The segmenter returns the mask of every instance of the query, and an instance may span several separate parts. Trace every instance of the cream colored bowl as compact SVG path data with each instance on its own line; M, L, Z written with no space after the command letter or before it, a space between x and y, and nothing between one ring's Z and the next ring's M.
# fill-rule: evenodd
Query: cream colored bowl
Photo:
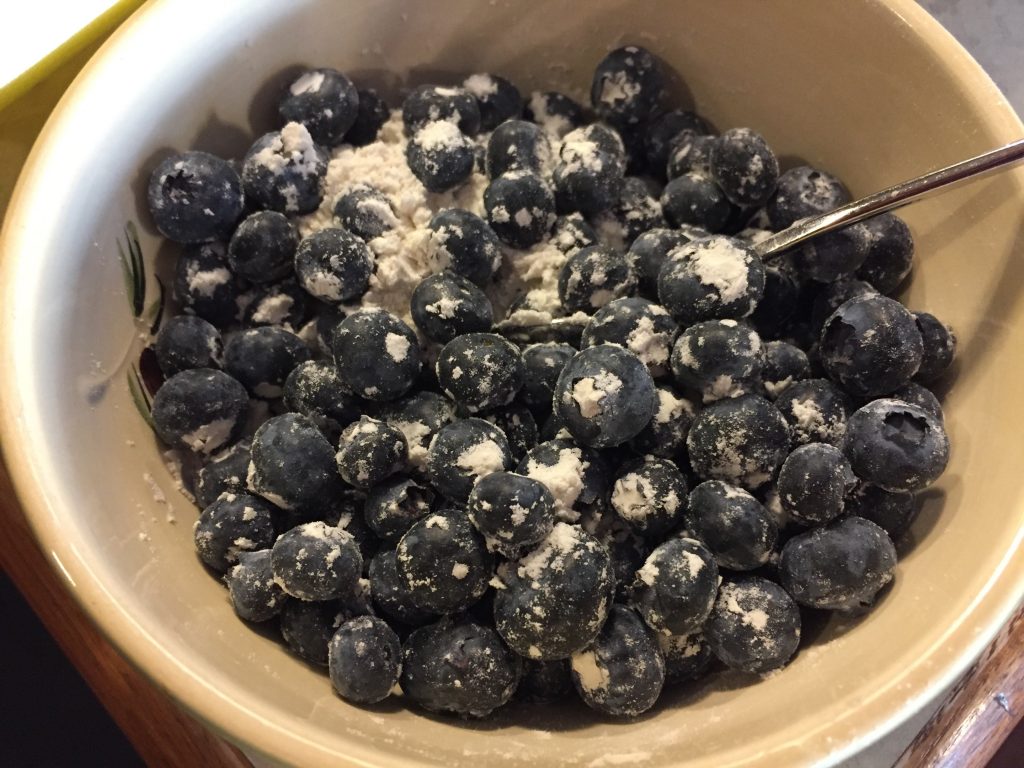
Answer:
M920 253L908 301L953 323L961 339L959 374L947 402L953 453L949 470L928 496L894 586L875 611L852 627L835 621L782 673L754 685L743 679L668 695L656 713L631 723L605 722L579 707L505 713L492 721L465 724L390 707L358 710L333 696L328 680L234 618L223 589L196 563L190 539L196 512L175 490L150 431L133 406L128 379L141 342L126 296L118 250L126 247L125 222L138 222L146 271L164 255L140 201L147 174L166 149L198 147L240 156L253 135L267 129L275 90L265 83L298 63L335 66L361 82L389 86L486 70L506 74L523 88L570 86L579 93L604 50L630 40L650 47L677 69L697 107L720 126L755 125L790 164L797 157L835 171L860 194L1024 135L1024 128L986 75L944 31L910 0L806 0L478 2L178 0L149 4L102 49L58 107L28 162L10 209L2 244L2 431L4 452L22 501L43 546L85 608L128 657L193 712L238 742L282 762L300 765L589 766L792 766L833 764L897 725L968 666L1024 594L1024 558L1019 556L1024 517L1024 365L1024 228L1024 171L992 177L906 210ZM144 312L157 293L150 277Z

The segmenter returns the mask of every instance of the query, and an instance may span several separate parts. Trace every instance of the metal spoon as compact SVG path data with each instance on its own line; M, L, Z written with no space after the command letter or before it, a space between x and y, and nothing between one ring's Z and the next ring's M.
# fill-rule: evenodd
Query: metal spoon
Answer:
M900 183L847 204L826 213L804 219L758 243L754 249L763 260L768 261L784 251L817 236L907 204L958 182L976 177L1024 158L1024 138L1004 146L926 174Z

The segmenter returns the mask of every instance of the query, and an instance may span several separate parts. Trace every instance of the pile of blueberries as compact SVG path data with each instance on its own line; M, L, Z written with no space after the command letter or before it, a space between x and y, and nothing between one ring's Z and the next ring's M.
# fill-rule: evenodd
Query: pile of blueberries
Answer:
M299 240L292 217L320 206L329 147L372 143L390 111L381 99L330 68L305 72L279 103L284 128L258 138L240 166L198 151L168 157L152 174L149 205L160 232L183 245L174 290L183 312L161 328L154 350L164 377L151 411L160 439L198 462L185 479L202 511L193 536L201 562L223 577L240 618L276 625L289 649L310 663L327 666L337 693L353 703L378 703L399 685L405 700L432 711L483 717L512 699L551 701L576 690L586 704L607 715L634 716L653 706L664 686L698 678L718 666L761 675L783 667L796 652L806 611L863 611L895 575L894 541L915 516L915 495L943 473L949 450L941 406L929 388L952 364L956 340L944 324L891 298L910 272L914 245L906 224L888 213L829 235L765 264L753 248L765 235L851 199L840 180L806 165L782 172L765 138L746 128L718 132L692 111L665 108L665 69L649 52L632 46L610 52L595 69L589 111L561 93L534 94L527 107L514 85L497 76L473 75L463 87L421 86L402 103L410 168L429 190L453 189L479 165L489 176L484 219L462 209L438 212L430 228L445 235L446 269L424 279L409 299L415 330L388 311L356 305L375 268L367 242L390 227L387 197L367 186L340 196L335 225ZM542 240L566 252L553 321L540 326L496 320L486 290L502 260ZM525 296L511 311L536 309Z

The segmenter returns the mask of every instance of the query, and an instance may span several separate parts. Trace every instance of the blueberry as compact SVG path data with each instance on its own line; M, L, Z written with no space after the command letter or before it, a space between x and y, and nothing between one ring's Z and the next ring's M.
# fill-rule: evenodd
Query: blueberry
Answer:
M664 93L665 79L660 62L647 50L636 46L627 46L611 51L601 60L595 69L590 95L592 106L599 117L617 126L636 125L645 123L658 112Z
M223 347L220 334L215 327L208 322L198 317L190 315L181 315L167 319L158 333L154 346L155 355L161 370L165 377L170 377L182 371L199 368L219 368L222 361Z
M434 215L428 224L431 234L428 246L428 257L435 272L448 269L470 280L479 286L485 286L501 265L502 259L501 243L494 232L485 221L471 212L459 209L445 209Z
M566 310L589 312L599 309L614 299L632 295L636 289L636 278L625 255L602 246L596 245L582 248L566 260L559 274L558 287L559 297Z
M579 211L585 215L597 214L612 207L618 200L624 183L625 165L624 149L621 140L614 131L600 124L595 124L574 130L565 135L559 148L553 175L557 203L561 212Z
M513 650L526 658L548 660L565 658L589 645L597 635L607 616L615 586L608 549L596 539L578 527L557 523L540 545L518 561L506 563L499 567L498 577L502 585L496 592L494 600L494 618L497 631Z
M529 345L521 352L524 366L524 382L518 398L537 413L545 413L551 408L552 396L557 379L565 365L576 353L576 349L567 344L546 343Z
M271 567L271 549L263 549L256 551L240 551L237 558L238 562L227 570L225 579L229 592L229 598L236 613L239 617L248 621L259 622L267 621L278 615L286 599L286 595L274 579Z
M917 371L923 358L923 343L913 315L897 302L883 296L865 296L846 301L826 322L821 334L820 355L824 366L830 377L839 383L852 395L863 397L877 396L890 392L908 382Z
M627 249L638 236L652 229L665 228L666 222L662 210L662 204L644 179L629 175L624 180L618 199L611 208L596 215L595 226L606 244Z
M857 477L893 492L922 490L936 480L945 469L949 455L949 442L942 422L917 406L899 400L881 399L870 402L852 415L848 422L843 448Z
M711 176L731 203L742 207L756 207L766 203L775 188L779 177L779 167L776 157L763 137L749 128L735 128L726 131L716 139L711 149L710 166Z
M761 373L763 386L769 398L774 399L792 383L809 378L811 374L810 364L806 353L798 347L782 341L769 341L764 346L764 359Z
M673 341L679 328L669 314L661 307L645 299L635 298L622 298L611 301L595 313L584 330L581 342L583 348L605 343L618 344L633 353L646 364L653 377L660 377L668 373L668 363Z
M400 676L402 656L400 640L393 630L381 619L371 616L360 616L342 623L330 640L328 655L330 676L333 687L343 699L361 704L372 704L386 699Z
M619 445L636 436L653 417L657 404L654 382L647 368L635 355L614 344L602 344L582 350L565 366L557 381L553 401L555 411L576 440L582 444L600 448Z
M470 137L479 132L481 125L481 116L478 102L475 97L464 88L427 85L422 85L413 89L402 104L402 116L406 134L411 137L426 124L439 121L457 122L458 129Z
M704 632L713 654L729 668L757 674L764 674L785 666L795 652L799 643L801 625L799 608L783 588L772 582L758 577L729 578L722 584Z
M524 120L513 119L502 123L495 128L488 139L486 153L486 167L488 176L493 179L512 171L526 171L536 174L544 174L552 161L552 152L548 134L535 124Z
M346 482L358 488L365 490L377 485L386 478L402 469L405 465L408 453L406 439L400 430L381 421L363 415L359 421L351 424L342 431L336 456L339 473Z
M246 488L246 477L250 460L250 444L245 441L240 441L216 455L199 471L195 489L196 503L201 508L205 508L214 502L221 493L228 491L239 493Z
M492 131L505 121L519 116L523 109L523 100L517 88L505 78L485 73L479 73L468 76L462 86L476 98L480 115L480 128L484 131Z
M901 400L917 406L934 417L940 422L945 421L941 403L933 392L925 387L912 381L887 396L892 399Z
M409 168L429 192L443 192L459 186L471 176L475 163L474 143L453 123L443 120L430 122L419 128L409 141L406 148L406 157Z
M713 554L720 567L741 571L753 570L767 563L778 539L778 527L769 512L757 499L742 489L717 480L710 480L699 484L690 492L686 526Z
M894 492L885 490L871 483L861 481L845 499L845 510L849 515L863 518L879 526L894 540L908 528L917 512L917 504L912 493L900 491Z
M583 108L575 101L564 94L552 91L544 92L534 91L525 106L524 113L525 118L537 124L555 140L560 140L568 133L575 129L583 126L584 122Z
M637 572L633 592L632 603L649 626L657 632L666 635L685 634L699 630L708 616L715 601L719 582L719 570L714 555L699 541L689 538L672 538L655 548Z
M364 509L365 520L373 533L386 543L395 544L408 530L411 524L429 514L434 495L432 490L407 477L398 475L377 483L368 493Z
M837 517L843 512L845 495L856 484L856 478L847 460L840 450L831 445L823 443L812 443L798 447L782 464L777 481L777 488L783 508L794 520L805 525L821 525Z
M405 578L411 601L421 609L436 613L451 613L467 608L482 597L493 574L493 562L483 539L472 526L464 511L455 509L443 509L413 523L399 541L396 552L398 571Z
M701 174L690 172L674 177L665 187L661 197L661 207L668 222L674 226L686 224L700 227L710 232L722 232L734 208L714 181Z
M279 131L265 134L258 139L245 155L241 177L247 202L264 209L292 214L310 213L318 208L323 196L322 182L327 170L328 157L326 152L315 144L308 130L300 123L290 122Z
M716 137L685 129L670 142L665 171L666 176L670 180L692 173L704 177L710 177L711 171L711 153L716 144Z
M373 401L394 400L409 391L420 372L420 355L418 341L413 331L399 318L381 309L363 309L349 315L332 332L330 343L334 359L343 382L349 386L355 394Z
M766 205L767 214L773 230L777 231L787 228L802 219L828 212L851 201L850 193L839 179L830 173L807 166L799 166L786 171L779 176L777 186L774 192L769 198Z
M684 327L703 320L718 319L739 319L751 314L764 293L765 280L764 267L749 246L737 239L721 236L714 236L685 244L671 252L661 267L657 282L660 302Z
M295 367L288 376L283 387L284 402L288 409L308 417L320 430L329 441L336 442L342 430L359 418L359 403L343 383L335 367L323 361L307 361Z
M488 548L507 557L514 557L525 548L539 544L551 531L554 521L554 499L546 487L538 481L525 476L503 471L480 477L468 498L468 518L488 543Z
M197 243L229 235L243 209L242 184L237 173L227 161L204 152L192 151L170 156L161 162L151 174L148 189L148 205L158 230L169 239L183 243Z
M407 440L410 465L422 472L425 468L428 447L433 437L444 425L453 421L455 417L454 406L448 399L437 393L426 391L420 391L403 399L389 403L378 414L384 421L402 431Z
M694 112L676 109L665 113L651 122L644 137L647 168L658 176L663 177L672 148L672 142L686 130L699 135L710 134L712 130L705 120Z
M677 230L662 228L653 228L639 235L628 248L627 257L637 277L640 293L648 298L657 299L657 279L662 265L670 252L691 240L685 234Z
M271 560L275 580L287 594L306 601L323 601L341 598L355 591L362 568L361 555L352 535L343 529L330 526L320 520L300 525L282 534L273 544Z
M764 360L764 352L760 336L748 327L731 320L714 320L691 325L678 337L672 351L671 364L676 383L682 387L701 393L705 403L720 399L755 393L759 390L761 372Z
M667 683L678 682L697 679L706 672L713 658L710 646L702 633L697 632L684 635L670 635L658 634L657 639L665 661Z
M538 661L526 659L523 663L523 671L516 693L517 698L527 702L536 703L557 701L566 697L572 690L572 684L570 674L570 665L568 660Z
M600 244L599 235L580 213L572 213L567 215L557 217L548 241L568 257L585 247Z
M604 498L609 486L605 464L596 450L576 445L571 439L559 438L538 444L518 464L516 472L536 480L545 485L552 494L556 515L559 519L578 520L580 515L579 508L590 506Z
M911 271L914 257L914 242L910 230L902 220L890 213L885 213L866 220L862 223L870 233L869 249L866 257L857 272L857 277L870 283L884 294L891 294L896 290Z
M389 198L377 189L369 186L360 184L344 194L338 197L334 205L334 216L347 231L367 242L397 228L399 222Z
M427 473L436 490L452 500L463 504L467 498L477 478L497 471L511 469L512 459L505 435L500 430L482 419L469 418L456 420L442 427L431 442L426 461Z
M376 554L380 543L377 536L367 525L363 515L363 509L368 497L354 489L346 489L335 495L322 509L316 510L316 516L328 525L341 529L352 536L360 553L363 571L367 570L370 559ZM368 590L361 582L357 593Z
M186 448L195 453L209 455L233 441L243 428L248 408L248 397L242 385L229 375L218 370L201 368L184 371L166 380L153 398L152 415L156 431L162 440L170 446Z
M431 625L415 630L407 639L403 647L403 660L400 684L404 695L417 705L429 711L454 713L463 716L484 717L513 698L521 673L522 660L508 649L492 628L467 618L455 619L446 617Z
M307 317L310 303L309 294L301 288L295 280L289 279L270 285L263 285L253 289L246 295L248 302L243 314L243 324L248 327L259 326L280 326L293 332L301 328Z
M840 278L852 275L862 264L868 253L871 240L871 233L863 223L856 223L817 237L793 251L793 262L800 273L807 278L821 282L832 282Z
M799 288L793 276L786 271L776 267L769 266L764 268L765 284L763 294L754 311L749 317L751 323L763 337L778 338L784 333L798 306Z
M388 120L390 116L390 108L374 89L359 89L357 93L358 97L358 108L355 120L345 135L344 142L359 148L375 141L381 128Z
M247 482L250 490L285 510L322 506L326 500L341 489L342 483L337 474L332 446L310 420L298 414L284 414L269 419L257 430L252 442L250 463Z
M297 233L291 222L281 213L274 211L257 211L244 219L238 226L231 238L226 255L233 273L256 283L273 282L290 274L298 241Z
M913 316L923 341L923 354L921 363L916 375L917 380L928 383L941 378L951 365L955 356L957 340L951 328L940 321L934 316L925 312L914 312Z
M665 459L650 456L640 460L629 461L620 470L615 480L610 500L611 506L622 519L637 531L649 536L661 536L679 524L685 512L688 489L686 480L675 464Z
M224 369L248 389L255 396L269 399L282 396L284 382L295 367L311 358L310 350L297 335L278 326L264 326L241 331L229 338L224 351Z
M409 587L404 577L399 573L397 565L397 555L395 550L384 550L375 555L370 562L368 575L372 597L375 606L385 618L405 626L419 626L435 619L434 614L417 607L412 599Z
M654 415L649 423L629 444L637 453L654 455L664 458L672 458L685 449L686 438L696 412L696 407L676 390L670 386L662 384L656 387L657 404Z
M181 304L184 311L193 313L217 326L223 327L234 320L239 310L236 301L240 292L239 281L229 267L224 246L219 243L207 243L187 248L175 265L174 296Z
M537 424L531 412L526 407L513 402L512 404L482 413L481 418L496 426L505 434L514 460L521 460L525 454L537 445L539 432Z
M310 602L294 599L287 599L280 614L280 628L282 636L291 651L309 663L324 667L329 665L329 643L339 626L348 618L342 609L341 604L335 601L325 602Z
M527 248L541 241L547 234L555 222L555 203L552 191L546 182L539 176L527 170L515 170L498 177L489 184L484 193L484 203L489 224L500 240L515 248Z
M194 529L194 541L199 558L211 569L223 573L238 560L239 552L248 552L269 548L274 541L273 506L262 499L248 494L225 492L203 510Z
M851 299L866 296L878 296L878 291L868 283L858 279L849 277L841 277L833 282L826 284L817 292L812 303L810 320L812 328L820 334L820 330L831 315L843 304Z
M846 394L830 381L823 379L804 379L786 386L776 397L775 405L790 426L794 444L801 445L819 442L839 446L845 436L848 417L854 411L853 403Z
M447 344L439 353L436 368L439 385L446 394L462 407L472 413L510 403L522 385L525 374L525 369L519 349L499 335L483 333L471 333L459 336Z
M328 68L306 70L292 83L279 105L279 113L285 122L301 123L305 126L316 143L325 146L334 146L340 143L355 122L359 109L359 96L354 85L344 74Z
M704 479L718 479L748 488L755 488L770 479L787 454L790 441L790 430L780 411L768 401L756 395L743 395L739 397L717 401L704 408L695 419L688 434L687 443L691 463L695 472Z

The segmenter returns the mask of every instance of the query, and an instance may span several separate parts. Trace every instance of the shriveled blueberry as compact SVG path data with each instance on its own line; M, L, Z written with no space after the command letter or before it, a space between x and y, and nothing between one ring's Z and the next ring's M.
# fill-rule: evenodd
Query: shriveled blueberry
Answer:
M286 595L274 579L271 564L271 549L264 549L256 551L238 551L237 564L229 568L225 574L225 580L229 593L229 598L236 613L239 617L248 621L259 622L267 621L278 615L287 599Z
M544 130L535 124L524 120L512 119L502 123L495 128L488 139L486 157L487 175L493 179L512 171L526 171L538 174L544 173L552 162L552 152L548 135Z
M825 171L806 166L799 166L790 169L780 175L775 191L768 200L766 206L767 214L773 230L777 231L787 228L801 219L825 213L848 203L852 199L848 190L837 177Z
M230 443L242 430L248 409L248 397L243 386L229 375L217 370L200 368L183 371L166 380L153 398L152 415L156 431L164 442L174 447L183 447L195 453L209 455Z
M308 416L330 442L335 442L343 429L359 418L359 403L343 383L334 365L318 360L303 362L291 371L285 382L283 394L285 403L289 410Z
M408 530L413 523L428 514L435 494L428 486L419 484L408 477L397 475L380 482L370 489L365 502L364 513L366 522L375 535L387 543L396 543Z
M854 405L848 396L833 383L825 379L804 379L786 386L776 397L775 405L790 426L794 444L799 445L818 442L839 446L846 432L847 419L854 410Z
M240 441L220 453L213 455L210 461L199 472L195 488L196 504L201 508L205 508L214 502L220 494L226 491L238 493L246 489L246 477L250 460L250 444L246 441Z
M863 223L855 223L812 239L793 251L793 263L804 277L821 282L831 282L843 277L852 276L865 260L870 247L871 233Z
M659 384L656 388L657 403L654 415L648 425L629 442L632 448L639 453L653 455L665 458L673 458L685 448L687 434L697 410L694 404L669 385Z
M517 88L508 80L500 76L484 73L476 73L467 77L462 86L476 99L480 115L480 128L484 131L492 131L505 121L519 116L523 109L523 100Z
M213 570L223 573L238 560L239 552L249 552L268 548L272 545L275 537L272 505L260 498L244 493L225 492L202 511L193 533L195 546L200 559Z
M468 179L472 173L475 163L474 144L454 123L444 120L437 120L425 124L416 131L407 144L406 157L410 170L429 192L442 192L458 186Z
M426 124L439 121L446 121L456 125L462 133L472 136L479 132L481 120L479 105L475 97L464 88L429 85L422 85L413 89L402 103L402 116L406 134L410 137Z
M940 378L949 368L955 356L957 340L951 328L927 312L914 312L913 315L923 342L923 354L921 363L916 375L916 379L927 383Z
M362 704L375 703L387 698L400 676L402 653L399 638L386 622L373 616L360 616L342 623L330 641L328 655L330 679L334 688L343 699Z
M710 480L699 484L690 492L686 522L686 526L713 554L720 567L741 571L752 570L768 562L777 540L778 527L767 509L747 491L717 480Z
M242 289L239 281L229 267L225 246L220 243L206 243L186 248L175 265L174 295L186 312L190 312L221 328L236 319L239 309L236 301Z
M602 246L596 245L583 248L567 259L560 272L558 283L559 298L566 309L571 312L578 311L591 312L604 306L614 299L632 295L636 289L636 278L625 255Z
M743 207L755 207L765 204L775 188L779 177L779 168L777 159L763 136L748 128L732 128L717 137L712 147L710 161L710 175L732 204Z
M530 120L538 125L555 140L560 140L568 133L584 124L583 109L576 101L562 93L553 91L543 92L533 91L525 105L524 112L525 119Z
M652 121L644 136L645 152L648 170L657 176L663 178L674 140L686 130L702 135L711 133L710 127L706 121L694 112L679 109L666 112Z
M319 68L305 71L290 85L278 107L281 117L287 122L295 122L303 124L317 144L330 147L340 144L355 122L359 109L359 96L354 84L343 74L331 68Z
M604 497L609 487L607 468L598 451L578 445L568 438L558 438L541 443L531 450L518 464L516 472L539 481L546 486L553 496L555 513L558 519L576 521L580 516L580 509L593 505Z
M222 362L223 348L220 333L213 325L199 317L190 315L181 315L167 319L158 333L154 346L157 361L165 377L170 377L181 371L198 368L219 368Z
M594 225L605 243L616 248L627 249L639 235L653 229L666 227L666 222L657 193L645 180L635 176L626 176L618 199L612 207L594 216Z
M658 278L658 293L661 303L684 327L703 320L718 319L738 319L751 315L764 293L765 281L764 267L748 245L736 239L722 236L714 236L685 244L671 252L661 267Z
M296 230L286 216L276 211L257 211L244 219L238 226L230 240L227 253L228 262L234 274L256 283L273 282L290 274L298 241Z
M357 147L369 144L376 140L379 130L390 117L390 108L374 89L358 89L358 108L355 120L345 135L344 139L346 143Z
M631 244L626 255L637 277L639 290L642 296L657 300L657 278L663 263L671 251L691 240L685 233L678 230L663 228L653 228L639 235Z
M519 349L499 335L482 333L471 333L459 336L447 344L439 353L436 365L437 378L441 389L461 406L472 413L510 403L523 384L525 369Z
M485 539L489 548L507 557L514 557L526 547L531 547L541 542L551 530L554 523L554 499L546 487L538 481L525 476L503 471L499 471L479 478L470 494L467 508L470 521Z
M467 499L477 478L494 472L511 468L513 461L506 437L502 431L482 419L471 418L457 420L442 427L431 442L426 461L427 474L435 488L449 499L463 504Z
M705 673L714 657L703 633L696 632L685 635L670 635L658 634L657 639L665 661L666 673L666 683L671 683L697 679Z
M293 333L277 326L263 326L242 331L230 337L224 349L224 369L248 389L255 396L265 398L276 398L282 395L284 382L295 367L311 358L311 352L302 340Z
M610 501L611 506L624 521L642 534L654 537L663 535L680 523L686 510L688 489L686 479L674 463L665 459L651 456L627 462L619 471L614 483Z
M279 326L294 332L301 328L307 317L310 303L309 294L292 279L287 279L274 284L258 286L247 293L248 302L243 314L243 324L248 327L259 326Z
M362 309L347 316L332 332L330 342L334 359L343 382L349 386L355 394L373 401L394 400L410 390L420 372L420 353L417 339L413 331L399 318L381 309Z
M472 213L461 209L444 209L433 216L428 224L431 234L428 246L428 256L432 267L437 273L447 268L481 286L485 286L501 265L502 259L501 242L486 221Z
M624 182L625 166L624 148L620 138L614 131L600 124L594 124L568 132L562 139L553 173L553 178L558 206L561 212L579 211L585 215L592 215L611 208L618 199Z
M658 112L664 95L664 75L661 64L648 50L636 46L627 46L610 51L596 66L590 92L591 103L598 117L616 126L638 125L646 122Z
M633 353L647 366L653 377L657 378L666 375L669 369L669 358L673 342L678 331L678 326L665 309L645 299L637 298L622 298L611 301L595 313L584 330L580 345L585 348L604 343L618 344Z
M280 628L282 636L291 651L307 662L326 668L329 663L329 644L332 637L343 622L349 618L338 601L321 602L309 602L289 597L282 608L280 615Z
M251 458L247 481L250 490L285 510L293 510L320 506L335 493L341 491L342 483L337 474L332 447L310 420L298 414L285 414L268 419L257 431L252 441Z
M669 181L663 190L660 203L666 219L672 226L689 225L700 227L710 232L721 232L732 213L733 207L716 183L700 173L690 172L677 176Z
M759 577L729 578L721 585L717 599L704 630L705 636L714 655L729 668L757 674L764 674L785 666L795 652L799 643L801 626L800 612L792 597L777 584Z
M328 154L315 144L308 130L300 123L290 122L279 131L268 133L258 138L244 157L241 178L247 202L267 210L291 214L310 213L318 208L323 196L322 182L327 170Z
M158 230L171 240L183 243L197 243L227 236L243 211L242 184L238 174L226 160L204 152L190 151L169 156L155 168L150 177L147 198L150 211Z
M848 462L839 448L823 443L811 443L799 447L790 454L782 465L777 481L777 487L782 506L794 520L806 525L817 525L829 522L843 512L845 495L854 486L856 479Z
M539 175L527 170L514 170L493 179L484 192L484 205L491 228L502 241L515 248L526 248L540 242L550 230L555 221L555 200L551 188Z
M714 320L693 324L680 334L672 350L671 364L675 382L681 387L701 393L705 403L720 399L755 393L759 390L761 372L764 360L763 346L759 335L751 329L732 320Z
M355 591L362 568L361 555L352 535L343 529L330 526L320 520L300 525L282 534L273 544L271 559L274 578L286 593L301 600L322 601L341 598Z
M861 481L847 496L845 502L845 510L849 515L863 518L881 527L894 540L908 528L917 512L917 504L912 493L900 491L887 491L871 483Z
M857 271L857 277L868 282L884 294L891 294L896 290L911 271L914 257L914 242L911 232L903 220L890 213L884 213L866 220L863 223L870 233L870 243L867 256Z
M398 571L396 550L382 550L370 560L368 575L373 602L382 615L393 622L408 626L419 626L435 619L435 615L416 606L411 597L409 587L404 577Z

